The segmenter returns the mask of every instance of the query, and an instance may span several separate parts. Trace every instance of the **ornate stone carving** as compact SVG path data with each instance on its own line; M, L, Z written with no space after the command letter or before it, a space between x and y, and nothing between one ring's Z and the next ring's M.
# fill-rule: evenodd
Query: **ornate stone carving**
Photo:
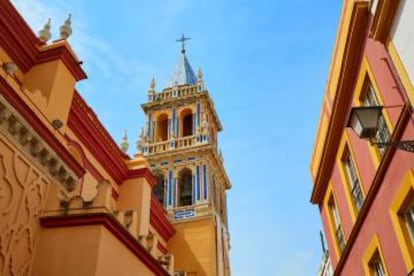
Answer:
M69 191L73 190L77 183L76 178L70 170L63 164L59 161L59 157L43 142L41 138L37 136L27 124L18 116L14 114L13 110L1 102L0 103L0 135L3 134L15 142L15 145L20 147L26 152L32 156L54 177Z
M33 254L36 243L36 234L39 228L37 220L41 211L44 207L51 182L40 172L13 146L0 134L0 275L29 275L31 267Z

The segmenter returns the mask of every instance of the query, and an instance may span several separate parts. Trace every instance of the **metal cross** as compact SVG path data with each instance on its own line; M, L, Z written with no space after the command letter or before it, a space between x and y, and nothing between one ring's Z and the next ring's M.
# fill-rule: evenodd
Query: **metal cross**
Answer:
M182 51L184 54L185 50L185 41L192 39L188 37L185 37L185 36L183 33L181 38L176 40L176 42L181 42Z

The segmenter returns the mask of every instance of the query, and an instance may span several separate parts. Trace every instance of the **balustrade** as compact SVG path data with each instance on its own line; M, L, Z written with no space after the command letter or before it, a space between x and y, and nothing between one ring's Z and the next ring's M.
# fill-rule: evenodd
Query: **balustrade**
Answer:
M197 92L197 88L196 86L193 86L189 87L185 87L177 89L178 90L170 89L168 90L163 92L157 93L154 96L154 101L161 101L170 99L178 97L182 97L196 94Z
M166 152L164 151L175 149L179 149L189 147L196 145L197 142L196 135L192 135L192 136L181 137L176 139L172 139L160 142L152 143L148 144L148 153L152 154L155 153Z

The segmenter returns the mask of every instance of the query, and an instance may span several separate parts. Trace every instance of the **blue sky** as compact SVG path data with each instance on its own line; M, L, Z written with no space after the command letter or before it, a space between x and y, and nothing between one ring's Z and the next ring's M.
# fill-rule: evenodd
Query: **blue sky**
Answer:
M131 145L129 153L134 154L136 139L145 119L139 105L145 101L151 77L155 76L158 91L163 88L178 58L179 45L174 42L183 32L192 38L187 46L187 55L194 69L202 68L206 86L213 98L224 128L219 137L227 171L233 185L228 194L228 205L231 240L231 262L233 275L315 275L321 256L321 249L318 232L321 226L317 207L309 203L311 188L309 162L340 9L341 1L327 1L292 0L286 1L264 0L251 1L195 0L106 1L90 0L12 0L36 33L50 16L52 20L53 39L58 39L57 31L68 13L72 13L73 34L69 40L88 74L88 79L77 84L78 89L116 141L120 141L123 129L127 130Z

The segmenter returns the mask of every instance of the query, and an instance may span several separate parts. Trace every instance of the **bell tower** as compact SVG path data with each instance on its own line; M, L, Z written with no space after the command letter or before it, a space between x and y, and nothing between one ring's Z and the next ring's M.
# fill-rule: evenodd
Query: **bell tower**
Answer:
M223 159L217 145L217 134L223 129L215 109L213 102L204 84L203 75L200 69L195 75L186 55L185 42L190 39L183 35L177 42L181 42L181 51L179 55L178 62L165 88L157 93L154 77L151 81L148 93L148 101L142 105L146 118L145 126L142 130L137 146L138 150L146 157L157 180L157 184L153 189L153 193L164 207L177 231L168 244L168 250L175 255L175 266L177 275L230 275L229 254L229 241L226 198L226 191L232 187L223 165Z

